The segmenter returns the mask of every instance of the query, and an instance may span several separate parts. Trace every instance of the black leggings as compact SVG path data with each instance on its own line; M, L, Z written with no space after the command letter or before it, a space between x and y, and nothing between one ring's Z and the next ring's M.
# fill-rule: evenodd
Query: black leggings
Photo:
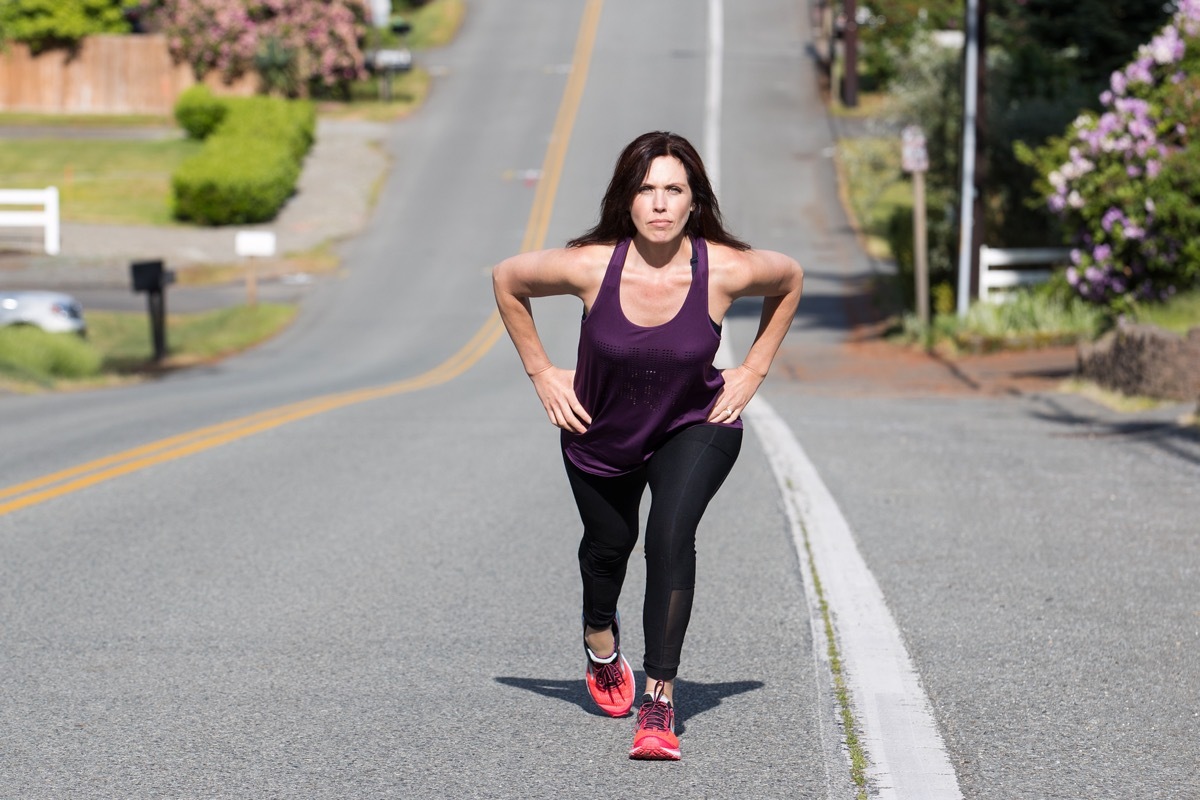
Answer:
M696 569L695 537L702 514L730 471L741 449L742 429L723 425L703 424L684 429L659 448L644 465L633 472L615 477L601 477L582 471L564 457L566 469L584 527L579 556L583 588L583 617L587 625L599 629L607 628L614 619L629 557L638 539L640 502L647 484L652 492L644 546L647 570L643 620L646 642L644 668L649 679L672 680L677 673L694 593Z

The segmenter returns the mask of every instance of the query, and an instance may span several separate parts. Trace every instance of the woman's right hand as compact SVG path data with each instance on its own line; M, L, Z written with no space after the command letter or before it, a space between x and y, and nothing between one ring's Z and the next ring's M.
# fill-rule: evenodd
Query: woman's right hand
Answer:
M552 365L530 376L531 380L552 424L565 430L575 433L583 433L591 422L591 418L579 401L574 390L574 370L563 370Z

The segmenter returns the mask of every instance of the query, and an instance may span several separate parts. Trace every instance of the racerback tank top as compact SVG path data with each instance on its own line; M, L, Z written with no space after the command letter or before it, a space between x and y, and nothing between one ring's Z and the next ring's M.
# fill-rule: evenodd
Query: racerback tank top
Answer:
M574 386L577 397L593 419L585 434L562 431L562 446L567 457L583 471L602 476L619 476L640 467L671 435L686 427L705 423L723 383L722 375L712 364L721 338L709 316L707 244L701 239L693 240L692 281L682 306L674 318L660 325L647 327L635 325L626 318L620 305L620 280L630 240L625 239L615 247L599 291L581 326ZM740 418L728 426L743 427Z

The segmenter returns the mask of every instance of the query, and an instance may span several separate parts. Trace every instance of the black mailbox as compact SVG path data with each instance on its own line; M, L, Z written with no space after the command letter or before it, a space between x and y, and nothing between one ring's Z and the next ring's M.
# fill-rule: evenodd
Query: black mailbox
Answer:
M174 273L165 269L163 260L131 262L130 267L133 292L146 293L155 360L160 361L167 355L166 330L165 287L173 282L175 277Z
M132 262L131 267L132 289L136 292L158 292L174 281L174 273L165 269L163 261L159 260Z

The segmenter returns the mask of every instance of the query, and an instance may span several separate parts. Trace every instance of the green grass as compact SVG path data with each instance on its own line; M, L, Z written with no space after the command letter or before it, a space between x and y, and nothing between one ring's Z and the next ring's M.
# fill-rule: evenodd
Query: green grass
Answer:
M29 326L0 327L0 378L41 387L50 387L59 379L79 379L94 378L101 373L103 357L95 347L80 337L69 333L47 333Z
M415 50L442 46L450 42L456 34L465 15L465 0L434 0L414 9L405 7L407 3L396 3L397 13L412 24L412 30L407 38L408 45Z
M62 218L67 221L96 223L166 225L172 223L170 178L179 163L199 150L201 143L182 139L147 141L49 138L7 141L0 149L0 169L6 188L38 188L54 186L59 187Z
M87 340L68 334L49 334L31 328L0 328L0 388L16 391L36 391L40 389L87 388L133 380L148 373L193 365L244 351L276 335L295 318L295 306L260 303L252 307L243 305L204 313L168 315L166 335L168 355L161 363L155 363L148 315L142 313L93 311L87 314L89 332Z
M1182 335L1186 334L1191 328L1200 326L1200 288L1176 295L1164 304L1139 305L1134 313L1138 322L1155 325Z
M896 209L903 206L912 207L913 199L911 183L902 171L900 162L901 150L899 140L879 138L841 139L837 145L836 163L843 198L853 219L855 226L865 238L868 251L876 258L886 259L892 256L887 240L887 226Z
M85 128L141 127L148 128L166 127L171 128L175 127L175 121L169 116L120 114L61 114L14 112L0 112L0 126L21 126Z
M338 119L359 119L376 122L390 122L407 116L423 103L429 91L431 79L427 71L418 66L409 71L393 76L391 86L391 101L381 99L380 78L373 76L350 87L350 101L325 99L318 102L320 116Z
M829 106L831 114L836 117L855 119L869 119L878 117L889 113L894 105L892 99L889 95L876 92L869 92L859 91L858 96L858 105L852 108L845 106L837 96L832 97Z
M291 322L297 310L292 305L258 304L254 306L242 305L200 314L168 315L166 333L168 352L167 366L180 366L209 360L241 351L271 337ZM105 354L105 369L112 373L123 374L144 369L150 362L153 354L148 315L136 313L108 312L90 312L88 316L89 338Z
M1094 339L1110 327L1106 312L1073 296L1064 284L1044 286L1015 293L1010 301L1003 303L974 303L962 320L953 313L936 315L928 332L923 331L914 314L907 314L900 323L894 337L906 343L923 343L950 351L980 352L1070 344ZM1178 295L1164 304L1138 305L1136 312L1136 321L1157 326L1182 335L1200 324L1200 289Z

